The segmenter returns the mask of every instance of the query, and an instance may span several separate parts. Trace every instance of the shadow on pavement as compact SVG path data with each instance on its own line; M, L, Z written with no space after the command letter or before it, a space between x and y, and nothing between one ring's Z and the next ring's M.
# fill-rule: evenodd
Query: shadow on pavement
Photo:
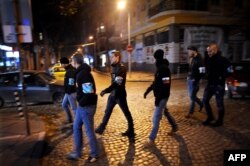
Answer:
M220 135L226 138L227 139L228 139L237 144L240 148L245 149L250 149L250 137L248 137L245 135L241 133L236 130L231 129L224 126L220 126L222 127L210 127Z
M135 144L133 142L129 142L129 144L127 152L125 156L125 159L123 163L119 163L118 166L128 166L133 165L134 160L135 156Z
M166 166L170 166L170 163L169 162L164 155L165 154L162 154L160 149L158 149L155 145L151 147L147 150L149 151L155 155L159 160L161 164L162 165Z
M86 162L82 165L86 166L88 165L97 166L109 166L109 163L106 152L105 151L105 147L102 139L101 137L97 139L99 144L100 151L100 155L97 161L98 162L92 163L88 163Z
M192 160L188 150L188 148L185 142L185 141L181 135L177 134L173 134L173 139L174 137L179 144L179 150L180 162L180 166L192 166Z

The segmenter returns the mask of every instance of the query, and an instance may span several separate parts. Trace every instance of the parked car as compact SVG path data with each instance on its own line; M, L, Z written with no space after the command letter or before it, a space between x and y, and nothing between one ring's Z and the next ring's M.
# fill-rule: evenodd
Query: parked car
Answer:
M230 76L227 78L226 83L226 95L228 98L243 97L249 97L250 95L250 63L246 63L233 63L230 68L231 72Z
M57 80L48 74L49 73L38 71L24 71L23 74L24 79L25 95L25 100L28 104L29 103L48 102L61 103L64 95L64 90L63 81L61 81ZM20 86L19 81L19 72L17 71L15 72L1 73L0 76L0 107L4 106L5 103L14 102L15 102L14 94L15 90L21 92L22 86Z

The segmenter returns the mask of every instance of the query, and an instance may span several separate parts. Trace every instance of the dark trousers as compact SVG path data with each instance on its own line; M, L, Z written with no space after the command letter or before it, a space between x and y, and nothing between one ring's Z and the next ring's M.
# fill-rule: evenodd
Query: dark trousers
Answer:
M214 118L210 104L210 99L211 99L214 94L215 96L216 102L218 114L218 120L216 121L223 123L224 115L224 101L225 87L220 85L207 85L205 89L203 99L204 105L207 115L208 120L213 120Z
M123 96L117 98L111 94L110 94L108 98L107 104L104 116L101 123L98 128L104 131L112 113L113 109L114 108L116 104L118 104L125 116L128 122L128 132L134 133L134 129L133 120L127 104L126 95L125 97Z

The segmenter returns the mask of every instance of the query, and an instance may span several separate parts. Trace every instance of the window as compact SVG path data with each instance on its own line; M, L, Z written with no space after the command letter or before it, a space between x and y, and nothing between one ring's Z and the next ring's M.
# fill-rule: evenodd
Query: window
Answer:
M1 75L0 78L0 86L17 86L18 84L18 74L4 74L6 75Z
M43 80L39 77L35 75L31 74L33 75L24 75L24 83L28 86L44 86L45 84Z
M155 37L153 32L151 32L147 34L144 36L143 42L144 46L156 45L155 44Z
M169 31L161 31L163 32L158 32L157 35L157 42L158 44L167 43L169 42Z

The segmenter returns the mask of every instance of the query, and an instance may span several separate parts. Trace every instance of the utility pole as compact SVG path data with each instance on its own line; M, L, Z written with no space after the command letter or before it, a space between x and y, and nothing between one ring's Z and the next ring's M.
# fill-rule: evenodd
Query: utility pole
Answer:
M21 87L22 100L24 111L25 122L26 128L26 135L29 136L30 134L30 130L29 119L28 112L26 107L25 94L24 80L23 76L22 61L23 61L22 56L23 50L22 52L21 45L21 37L19 36L23 35L25 35L20 32L19 24L21 24L20 9L19 0L13 0L14 11L15 15L15 21L16 39L17 51L19 51L19 83L18 87Z

